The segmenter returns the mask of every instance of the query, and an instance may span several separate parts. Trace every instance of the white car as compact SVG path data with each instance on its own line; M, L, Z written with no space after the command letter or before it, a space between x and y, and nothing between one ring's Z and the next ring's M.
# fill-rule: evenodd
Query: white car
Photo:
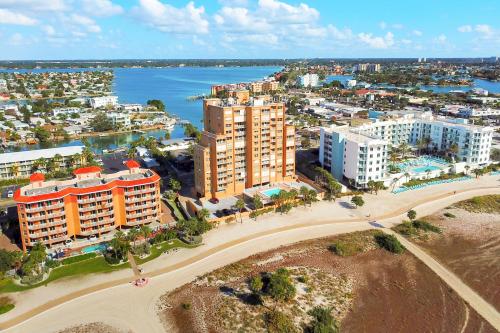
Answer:
M14 194L15 193L11 190L10 189L7 193L7 196L8 198L12 198Z
M67 246L70 246L73 242L73 240L72 239L69 239L65 240L64 244Z
M88 240L91 241L96 241L97 239L98 238L94 235L92 235L88 237Z

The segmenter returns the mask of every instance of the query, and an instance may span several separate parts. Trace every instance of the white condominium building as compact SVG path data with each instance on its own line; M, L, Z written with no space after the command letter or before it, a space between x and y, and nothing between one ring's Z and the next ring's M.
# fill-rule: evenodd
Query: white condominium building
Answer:
M76 154L82 154L84 146L69 146L67 147L63 147L16 152L0 154L0 179L21 178L28 178L33 172L33 166L36 161L47 161L54 158L59 158L57 167L63 169L79 166L81 163L81 159L73 160L72 156Z
M441 117L434 117L429 111L420 115L409 114L397 119L378 121L353 128L344 126L328 128L322 128L319 159L321 164L330 170L335 177L340 180L345 177L356 180L356 184L359 188L370 180L380 180L386 178L383 174L377 174L377 172L384 173L387 169L387 146L397 146L404 143L414 145L424 138L428 138L429 142L428 148L437 151L449 151L455 145L458 151L454 154L456 162L464 162L475 166L488 164L492 142L493 128L468 124L466 120ZM364 158L365 151L368 155L366 162ZM377 169L377 163L383 164ZM379 146L381 151L379 156Z
M94 97L89 99L90 106L94 109L96 109L110 106L115 107L118 105L118 97L116 96L102 96L100 97Z
M319 158L322 166L330 170L334 177L340 180L344 178L351 179L356 187L365 187L369 180L378 181L384 181L386 177L388 142L372 135L357 131L347 126L338 126L329 128L322 128L320 134L321 145L320 146Z
M316 74L307 74L297 77L297 83L299 86L306 87L315 87L319 85L319 76Z

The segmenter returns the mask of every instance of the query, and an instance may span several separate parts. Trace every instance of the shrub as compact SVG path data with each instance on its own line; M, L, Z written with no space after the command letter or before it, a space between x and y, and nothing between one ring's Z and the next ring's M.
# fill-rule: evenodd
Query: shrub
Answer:
M0 315L10 311L10 310L14 309L15 305L10 303L8 304L0 305Z
M416 229L411 222L403 222L403 223L394 227L393 229L397 232L403 235L408 236L413 236L417 234L417 230Z
M292 284L288 270L281 268L271 275L269 281L267 293L274 299L278 301L288 301L294 298L296 293L296 287Z
M307 283L309 279L308 278L307 276L300 276L297 278L298 282L303 283Z
M309 327L304 330L307 333L339 333L339 326L337 322L331 314L331 309L319 307L315 307L308 313L313 317L313 321L311 323Z
M105 259L108 264L112 265L116 265L120 263L121 262L121 258L113 256L113 254L109 252L107 252L104 256Z
M61 262L56 260L49 259L45 261L45 266L48 268L55 268L61 265Z
M456 216L454 214L447 212L443 214L445 215L443 216L450 218L456 218Z
M150 245L147 241L143 243L132 247L131 252L135 255L140 255L138 256L146 255L150 253Z
M263 287L263 282L261 277L259 276L254 276L250 281L250 290L255 293L260 293Z
M267 313L265 317L268 330L269 333L294 333L298 332L298 331L293 322L291 318L285 314L276 310L272 310Z
M353 242L349 242L341 240L337 240L329 246L329 250L334 253L340 256L345 257L354 255L363 251L363 248L361 244L358 244Z
M43 274L40 274L36 275L27 275L22 277L21 282L22 284L31 285L35 284L42 281L43 277Z
M190 310L192 307L191 303L187 302L188 303L182 303L181 305L184 310Z
M63 259L62 262L63 265L67 265L83 261L89 259L95 258L98 255L94 252L93 252L85 254L71 257L70 257Z
M397 254L400 254L404 252L404 247L394 235L390 235L381 233L374 236L377 243L380 247L385 249L390 252Z
M421 220L416 220L412 222L412 223L414 227L421 230L434 232L437 233L441 233L441 229L438 227L433 225L428 222Z

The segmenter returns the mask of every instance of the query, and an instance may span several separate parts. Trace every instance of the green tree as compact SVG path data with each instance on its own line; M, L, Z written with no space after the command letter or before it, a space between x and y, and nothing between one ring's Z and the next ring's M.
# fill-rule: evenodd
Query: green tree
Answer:
M263 283L262 279L260 275L258 275L251 278L249 285L250 289L253 293L258 294L261 292L263 287Z
M413 221L416 218L417 214L415 210L409 210L407 213L407 217L411 220L409 221Z
M195 138L197 142L201 139L201 133L195 126L190 123L189 123L184 126L184 135L185 135L189 137Z
M319 307L314 307L309 313L313 318L311 324L303 331L306 333L336 333L340 332L339 325L336 321L331 314L331 309Z
M274 299L277 301L284 301L286 302L291 300L295 297L296 289L294 285L291 281L290 275L289 271L283 268L280 268L274 273L270 275L267 293Z
M357 195L356 195L352 197L351 202L352 203L357 207L360 207L364 205L364 201L362 197Z
M181 184L178 180L174 178L170 178L169 183L169 188L173 191L177 193L181 190Z
M210 214L209 210L205 208L201 208L203 209L198 210L197 215L197 217L199 220L206 221Z
M240 216L240 223L242 223L242 211L245 207L245 203L244 202L241 198L237 200L234 206L238 211Z
M275 309L267 312L265 317L267 326L268 333L298 333L298 330L295 325L293 321L290 317L283 313Z
M148 100L147 103L148 106L152 106L156 108L159 111L165 111L165 109L166 109L164 104L163 101L156 99L151 99L153 100Z
M171 135L170 131L166 131L164 136L165 140L169 140L171 139Z
M91 120L89 124L95 132L103 132L113 130L114 128L112 121L110 118L108 118L104 112L99 112L101 113L96 114L94 118Z
M46 143L50 141L51 136L50 132L43 128L44 127L37 127L35 128L33 132L34 132L35 136L40 142L41 143Z

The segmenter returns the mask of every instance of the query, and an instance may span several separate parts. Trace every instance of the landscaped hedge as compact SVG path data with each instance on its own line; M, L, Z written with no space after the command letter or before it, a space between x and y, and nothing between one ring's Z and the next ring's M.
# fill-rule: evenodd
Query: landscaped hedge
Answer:
M90 259L94 258L98 255L94 252L93 252L85 254L76 256L75 256L63 259L62 262L63 265L66 265L75 263Z

